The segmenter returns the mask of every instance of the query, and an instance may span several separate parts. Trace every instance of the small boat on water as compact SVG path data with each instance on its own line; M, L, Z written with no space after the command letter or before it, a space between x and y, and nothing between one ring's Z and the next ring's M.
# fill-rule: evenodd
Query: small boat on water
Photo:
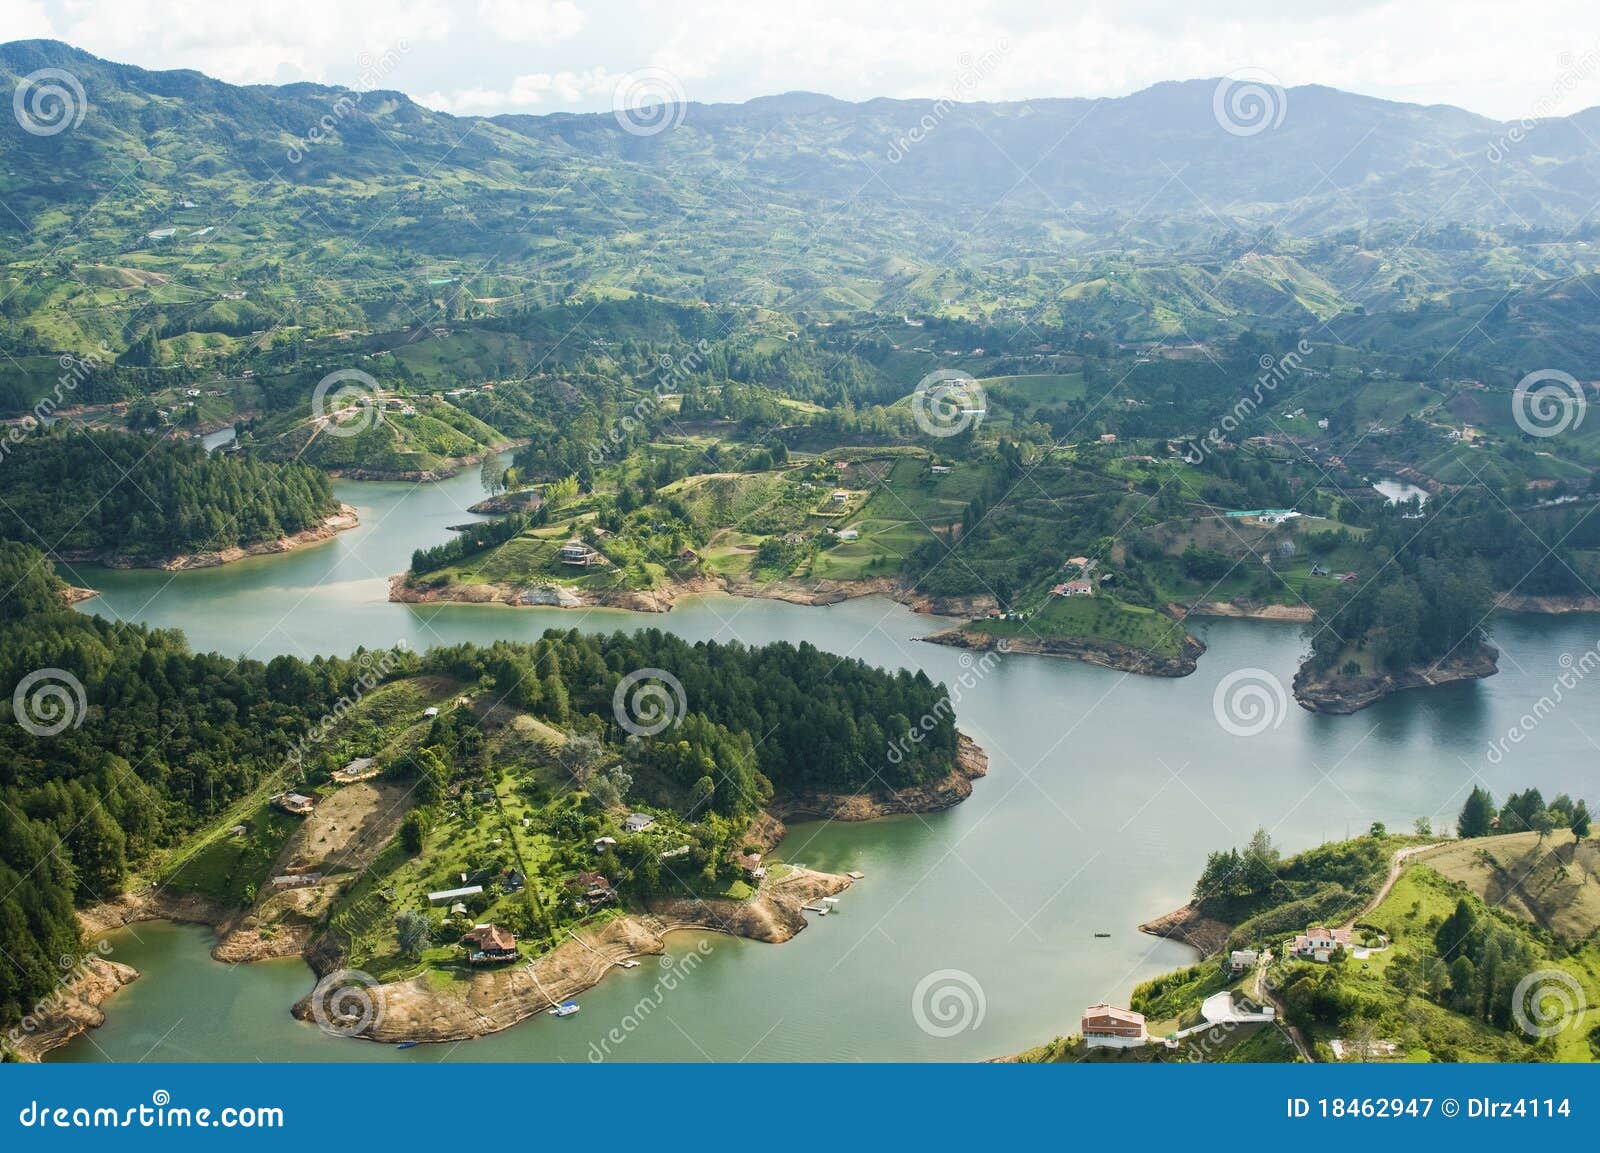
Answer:
M640 962L635 959L629 958L617 961L616 966L623 968L630 969L639 967Z
M804 911L816 913L820 915L826 915L829 910L828 906L820 903L808 903L801 906Z
M835 905L839 903L839 898L834 896L827 896L822 898L822 901L826 904L831 905Z
M574 1001L567 1001L560 1005L550 1008L547 1012L551 1015L559 1018L573 1015L579 1012L580 1008L579 1004Z
M407 1050L420 1044L419 1041L412 1040L399 1043L396 1047L397 1050Z
M864 873L857 871L851 871L845 874L853 880L859 880L864 879Z
M1093 934L1095 938L1108 938L1112 935L1108 932L1097 932Z

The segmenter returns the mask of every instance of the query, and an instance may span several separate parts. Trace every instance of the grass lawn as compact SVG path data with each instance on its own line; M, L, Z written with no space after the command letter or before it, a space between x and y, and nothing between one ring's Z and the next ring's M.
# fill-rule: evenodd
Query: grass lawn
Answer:
M1152 609L1128 604L1104 595L1086 597L1051 597L1045 606L1026 620L984 619L965 626L970 630L1005 637L1055 637L1107 641L1162 655L1174 656L1179 653L1186 632L1182 623Z

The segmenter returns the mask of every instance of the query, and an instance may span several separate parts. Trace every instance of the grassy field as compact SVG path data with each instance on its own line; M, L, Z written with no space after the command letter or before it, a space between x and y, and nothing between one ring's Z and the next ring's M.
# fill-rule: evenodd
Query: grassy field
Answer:
M1541 839L1535 832L1471 839L1427 855L1426 865L1451 881L1461 883L1489 905L1502 909L1543 929L1568 944L1583 941L1600 930L1600 841L1576 842L1571 833L1562 829Z
M1125 603L1104 595L1089 597L1051 597L1044 607L1025 620L984 619L966 626L971 630L1004 637L1057 637L1110 642L1165 656L1178 655L1186 632L1182 623L1152 609Z

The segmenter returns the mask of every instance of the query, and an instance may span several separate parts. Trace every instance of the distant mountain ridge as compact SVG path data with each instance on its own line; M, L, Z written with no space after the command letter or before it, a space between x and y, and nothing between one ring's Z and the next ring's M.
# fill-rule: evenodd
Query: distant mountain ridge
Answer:
M1514 323L1525 304L1532 332L1560 333L1567 301L1588 299L1600 226L1590 211L1600 174L1600 108L1524 128L1445 106L1407 105L1315 86L1263 91L1265 123L1247 121L1214 79L1163 83L1122 98L979 103L878 99L857 103L795 92L731 104L688 104L665 132L632 133L610 113L458 117L426 108L401 93L309 84L234 86L193 71L154 71L107 62L57 41L0 44L0 82L10 88L38 69L61 68L83 85L84 118L58 134L31 134L12 116L0 120L0 229L13 282L0 306L12 350L124 348L150 328L191 354L285 324L315 331L417 324L447 297L456 313L551 304L591 290L783 310L803 319L880 310L934 312L949 308L1136 339L1200 337L1257 323L1320 324L1342 315L1351 334L1435 349L1485 337L1415 313L1476 292L1482 315ZM1397 326L1373 313L1413 317Z
M472 159L530 165L553 162L546 150L688 176L741 166L740 178L786 192L904 200L915 206L989 206L1005 193L1011 207L1062 214L1285 216L1280 226L1304 232L1398 218L1431 217L1485 225L1519 215L1529 224L1556 226L1581 220L1600 171L1600 108L1522 128L1450 107L1397 103L1314 85L1267 94L1277 121L1248 136L1233 133L1219 119L1216 98L1220 79L1165 82L1120 98L1048 98L1002 103L877 99L854 103L812 93L790 93L733 104L687 104L678 127L653 135L630 135L609 112L459 117L426 109L398 91L360 92L357 112L337 119L333 131L349 146L371 143L362 124L405 133L410 143L469 149ZM236 117L239 124L301 139L349 89L312 84L234 86L193 71L154 71L110 63L56 41L19 41L0 46L0 62L7 84L39 67L78 68L91 100L127 137L118 151L130 152L206 112ZM261 141L223 133L218 141L240 165L262 162ZM474 126L488 138L462 142L459 136Z

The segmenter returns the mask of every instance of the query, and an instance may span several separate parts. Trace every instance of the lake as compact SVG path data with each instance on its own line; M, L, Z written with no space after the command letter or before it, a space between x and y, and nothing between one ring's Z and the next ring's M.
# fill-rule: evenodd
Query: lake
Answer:
M956 703L960 723L990 754L990 772L967 802L947 812L867 823L795 825L779 855L820 869L866 873L830 915L780 947L702 933L668 937L674 979L653 959L583 995L581 1014L561 1021L542 1016L487 1039L401 1051L326 1037L287 1012L314 982L300 960L228 967L209 959L209 929L148 923L112 935L112 955L145 975L107 1003L108 1023L54 1054L53 1060L590 1060L596 1052L615 1060L970 1060L1009 1053L1075 1030L1082 1008L1101 999L1124 1003L1135 983L1193 960L1187 947L1137 934L1136 925L1183 903L1210 850L1241 844L1259 823L1288 851L1364 831L1374 820L1405 829L1419 816L1450 824L1474 782L1503 793L1536 784L1548 795L1592 787L1600 685L1583 683L1504 755L1488 751L1600 635L1596 617L1497 617L1493 625L1503 672L1490 680L1401 695L1351 717L1314 716L1283 696L1304 649L1299 626L1237 620L1196 621L1209 650L1190 678L1147 679L1049 657L1005 656ZM804 641L879 665L918 668L948 683L973 669L970 654L917 641L946 623L876 597L819 608L712 596L683 601L671 614L389 603L386 584L419 545L438 543L482 494L476 470L435 485L337 482L338 495L359 509L362 527L311 549L183 574L64 568L68 580L103 591L80 609L187 631L194 647L264 659L376 646L533 638L546 628L665 628L688 638ZM1268 706L1262 731L1231 713L1219 723L1213 696L1253 687Z

